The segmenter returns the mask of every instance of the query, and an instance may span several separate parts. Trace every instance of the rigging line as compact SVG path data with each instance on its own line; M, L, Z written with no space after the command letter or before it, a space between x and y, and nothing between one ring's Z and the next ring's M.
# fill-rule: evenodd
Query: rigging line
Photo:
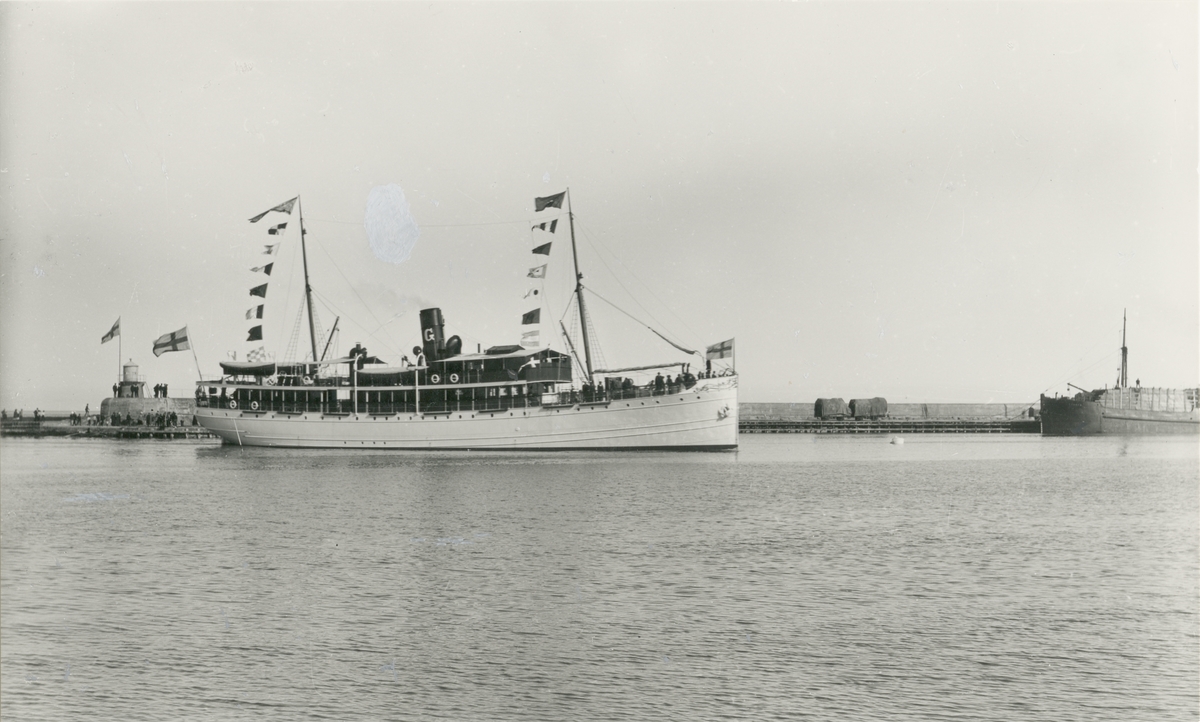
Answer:
M599 250L594 246L591 247L597 252L597 256L617 281L629 296L647 315L651 317L654 322L665 328L666 324L657 319L649 310L645 308L621 281L619 276L613 272L610 266L604 261L603 257L599 254ZM688 353L697 353L689 349L685 349L680 346L644 322L643 322L638 319L634 319L673 346ZM628 313L618 307L610 301L601 297L591 288L587 288L588 291L600 298L610 305L628 315ZM585 229L585 234L591 235ZM589 243L591 246L591 241L585 238ZM658 301L662 304L661 300ZM615 254L613 258L616 258ZM631 315L630 318L634 318ZM693 335L695 335L693 331Z
M562 321L567 315L572 310L574 302L574 294L572 294L570 299L564 308L563 312L560 316L560 321Z
M368 313L377 325L382 325L371 309L371 307L362 299L353 283L351 283L335 262L332 256L318 239L317 244L329 259L331 263L341 276L346 283L354 293L363 307Z
M700 339L700 335L689 326L686 321L672 310L670 305L666 304L656 295L651 287L647 284L630 268L623 262L619 256L613 253L604 246L600 244L630 275L645 287L652 297L671 313L695 339ZM580 223L579 225L585 236L585 240L597 251L597 255L630 297L654 320L665 328L666 326L644 307L621 281L619 276L613 272L599 255L599 251L591 240L592 235L587 227ZM597 238L596 243L600 242Z
M418 228L443 228L504 225L514 225L522 223L528 223L532 225L537 225L533 219L517 219L519 220L470 223L438 224L418 224ZM361 226L363 223L356 221L344 221L331 219L309 218L306 221L315 221L347 225L352 225ZM543 219L538 217L537 222L553 220L566 216L557 216L559 217Z
M285 313L295 275L295 269L297 254L293 253L291 257L291 265L288 272L288 279L284 294L283 304L279 309L280 320L278 326L279 332L279 336L282 340L284 325L286 320ZM277 242L282 246L282 238ZM279 256L279 249L277 249L276 256Z
M686 353L699 355L698 351L691 349L684 348L650 326L622 309L590 288L584 287L590 294L605 302L617 310L639 323L677 349Z
M1077 371L1072 371L1041 391L1043 393L1059 385L1067 379L1079 376L1097 367L1102 363L1109 362L1115 357L1119 356L1119 351L1114 351L1088 366Z
M665 324L663 324L655 318L651 312L643 306L640 302L624 284L621 280L619 275L615 273L611 267L600 253L598 249L587 236L591 234L580 224L585 235L585 239L593 249L595 252L597 257L608 271L626 293L642 310L659 324L665 326ZM611 305L613 304L602 298ZM592 289L588 288L589 292Z
M395 355L401 355L388 343L373 333L369 331L355 320L352 316L341 310L329 299L318 292L314 290L314 296L325 306L326 310L333 312L337 316L347 318L348 322L353 323L366 332L367 337L378 343L386 349Z
M1062 383L1063 381L1073 377L1077 374L1089 370L1093 368L1104 360L1116 355L1117 351L1116 349L1103 358L1095 362L1090 366L1079 371L1072 370L1068 370L1063 376L1057 379L1054 383L1047 387L1047 389L1052 388ZM1084 363L1087 357L1089 357L1095 349L1107 342L1101 338L1079 356L1079 363Z

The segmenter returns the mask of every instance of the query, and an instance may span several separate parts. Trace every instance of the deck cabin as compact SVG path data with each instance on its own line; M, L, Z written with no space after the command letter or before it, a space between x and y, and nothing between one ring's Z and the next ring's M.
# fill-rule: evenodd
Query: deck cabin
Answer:
M689 373L687 382L635 385L628 378L606 377L600 385L585 384L577 391L572 385L572 360L568 355L549 349L529 349L518 346L499 346L474 354L456 355L430 362L425 366L390 366L360 357L342 358L327 362L284 364L222 361L222 379L197 383L196 405L263 413L345 415L446 414L467 411L495 412L518 408L604 404L615 399L678 393L695 383Z

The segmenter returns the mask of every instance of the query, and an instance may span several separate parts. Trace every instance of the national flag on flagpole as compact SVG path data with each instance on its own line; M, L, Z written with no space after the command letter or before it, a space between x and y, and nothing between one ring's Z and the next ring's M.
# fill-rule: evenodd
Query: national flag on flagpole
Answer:
M273 262L265 265L266 266L255 267L250 270L253 272L262 272L266 275L270 276L272 270Z
M265 250L263 251L263 255L273 255L276 251L280 244L276 243L271 245L265 245Z
M532 254L550 255L550 251L552 243L548 242L532 249Z
M246 342L250 342L262 340L262 326L258 325L250 328L248 337Z
M728 358L733 356L734 339L730 339L707 347L706 350L706 359L711 360Z
M248 310L245 317L247 320L263 318L263 313L264 305L261 304Z
M536 267L530 269L527 274L527 277L532 278L544 278L547 264L543 264L543 265Z
M268 284L263 284L250 289L249 295L256 296L265 298Z
M103 336L101 342L102 344L106 343L116 336L120 336L120 319L119 317L108 333Z
M158 338L154 343L153 348L153 352L156 357L160 356L164 353L169 352L188 350L191 348L189 342L187 328L186 326L179 330L166 334Z
M558 218L554 220L534 225L531 230L535 230L538 229L552 233L555 233Z
M541 197L535 198L535 212L539 212L547 208L561 208L565 195L565 191L557 194L545 197Z
M256 223L269 213L274 212L280 212L288 214L290 215L298 198L297 197L280 204L249 219L251 223Z
M540 323L540 308L538 308L526 313L522 315L522 325L535 324Z
M272 227L268 229L268 234L273 235L278 235L289 225L285 222Z

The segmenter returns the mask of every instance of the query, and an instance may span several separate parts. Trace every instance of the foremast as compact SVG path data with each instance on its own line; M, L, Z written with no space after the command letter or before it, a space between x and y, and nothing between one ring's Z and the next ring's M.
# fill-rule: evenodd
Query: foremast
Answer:
M300 227L305 292L308 315L308 323L310 331L310 340L313 362L317 363L321 360L317 353L317 343L315 331L312 291L309 279L306 248L306 230L304 226L302 211L302 203L298 195L297 202Z

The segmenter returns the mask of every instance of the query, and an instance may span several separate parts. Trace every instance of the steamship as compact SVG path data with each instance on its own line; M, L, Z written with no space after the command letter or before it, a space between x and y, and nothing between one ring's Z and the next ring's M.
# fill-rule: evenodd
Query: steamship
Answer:
M737 377L732 368L691 374L689 364L658 364L611 370L593 368L582 280L575 251L574 218L568 199L576 300L584 351L582 362L564 328L567 351L517 345L499 345L463 354L461 338L444 336L444 319L439 307L420 311L421 346L413 348L416 363L388 364L357 345L346 356L327 360L317 352L302 211L299 224L312 357L298 362L222 362L220 379L197 382L197 422L230 445L304 448L526 450L633 450L637 449L704 450L736 449L738 424ZM620 373L658 370L658 377L639 385ZM715 358L725 358L725 345L717 344ZM661 373L679 367L674 379Z
M1132 387L1128 385L1128 350L1125 340L1125 323L1123 318L1121 362L1115 387L1088 391L1070 384L1079 391L1073 396L1052 398L1042 395L1040 400L1042 432L1044 436L1195 434L1200 434L1200 388L1183 389L1142 387L1139 382Z

